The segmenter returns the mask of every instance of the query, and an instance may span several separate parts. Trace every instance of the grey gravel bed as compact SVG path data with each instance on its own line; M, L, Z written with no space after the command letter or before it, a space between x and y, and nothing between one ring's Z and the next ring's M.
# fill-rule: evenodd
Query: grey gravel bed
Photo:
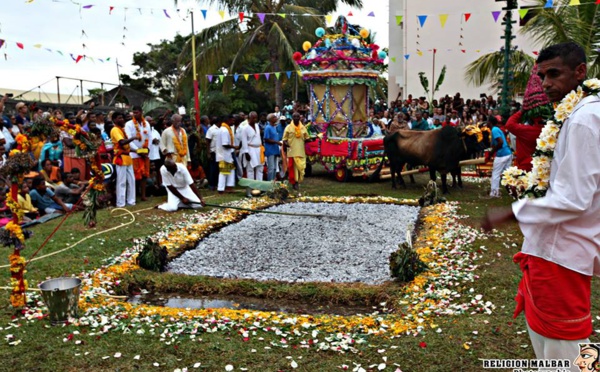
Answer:
M377 284L390 279L389 270L389 256L405 238L407 228L415 222L419 211L418 207L377 204L336 204L314 203L292 203L273 207L267 210L276 211L349 216L346 221L300 217L281 216L265 214L254 214L237 223L229 225L202 240L196 249L187 252L169 264L169 272L191 275L202 275L226 278L241 278L261 280L277 280L293 282L358 282Z

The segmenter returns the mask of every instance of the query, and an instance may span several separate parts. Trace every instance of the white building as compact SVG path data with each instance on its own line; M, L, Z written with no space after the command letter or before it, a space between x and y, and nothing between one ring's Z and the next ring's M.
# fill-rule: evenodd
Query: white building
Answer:
M504 46L502 18L506 12L501 12L495 22L493 12L500 11L506 5L506 1L484 0L454 0L450 1L432 0L390 0L389 25L390 32L389 101L395 100L399 93L404 92L403 98L412 93L413 97L425 96L425 92L420 83L418 72L425 72L431 87L434 64L434 48L435 50L435 79L437 79L443 66L447 65L447 72L443 84L435 97L458 92L465 98L479 98L481 93L492 93L489 87L476 87L467 83L464 72L467 65L486 53L499 50ZM539 47L519 33L520 25L520 13L514 10L513 19L517 21L514 30L516 37L513 41L513 45L533 56ZM520 0L519 5L523 8L533 3L529 0ZM397 26L398 16L402 17L402 24ZM530 11L528 17L534 12Z

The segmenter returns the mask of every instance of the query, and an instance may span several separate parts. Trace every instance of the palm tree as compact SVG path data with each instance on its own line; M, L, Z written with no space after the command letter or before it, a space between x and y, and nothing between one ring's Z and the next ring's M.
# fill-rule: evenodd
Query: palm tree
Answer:
M265 14L263 23L257 16L246 18L242 24L237 17L202 30L196 37L196 58L200 76L222 71L229 74L251 72L256 71L244 71L244 60L248 55L266 51L267 55L264 65L264 72L272 71L276 72L296 69L292 56L304 40L315 41L314 30L318 27L324 27L325 19L320 15L335 11L340 3L362 8L362 0L199 0L199 2L216 6L231 14L246 13ZM283 105L282 79L275 79L275 99L278 105ZM191 47L189 44L182 52L182 60L189 56ZM298 16L280 16L279 14L294 15Z
M556 43L574 41L583 47L588 57L588 77L600 77L600 5L596 5L596 0L581 0L581 6L569 6L570 0L557 0L553 3L559 7L552 9L542 9L535 14L519 32L529 37L543 48ZM503 51L484 55L466 67L465 76L469 83L478 86L490 83L498 89L504 57ZM521 92L525 89L529 75L535 62L534 58L520 51L516 50L511 53L514 77L513 84L516 92ZM543 8L547 2L546 0L536 0L537 4L533 7Z

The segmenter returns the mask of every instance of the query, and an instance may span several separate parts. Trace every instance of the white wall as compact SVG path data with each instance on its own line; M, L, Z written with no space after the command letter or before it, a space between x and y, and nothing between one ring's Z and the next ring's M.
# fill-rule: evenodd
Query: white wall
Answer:
M390 57L396 57L396 62L390 61L389 73L390 77L389 100L395 99L400 88L406 87L405 95L421 96L425 94L418 77L419 72L424 71L432 85L433 49L437 49L435 78L436 80L443 65L448 66L445 80L436 97L459 92L466 98L477 98L482 93L490 93L489 87L477 87L468 85L464 77L465 66L486 53L498 50L504 45L502 20L503 11L495 24L492 11L500 10L507 3L490 0L390 0L389 26L390 30ZM539 49L518 32L518 21L515 28L516 39L512 42L528 54ZM424 27L420 29L417 15L428 15ZM396 26L396 15L404 15L404 27ZM441 27L439 14L449 14L445 27ZM472 13L469 21L465 22L464 13ZM515 11L512 19L519 21L519 14ZM521 5L531 4L531 1L519 1ZM404 54L410 54L409 60L404 59ZM424 55L419 56L417 52L420 49Z

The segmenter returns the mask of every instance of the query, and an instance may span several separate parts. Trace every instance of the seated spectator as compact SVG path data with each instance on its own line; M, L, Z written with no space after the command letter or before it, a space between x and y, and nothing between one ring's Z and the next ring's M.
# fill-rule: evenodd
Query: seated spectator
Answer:
M22 222L29 222L34 219L36 219L39 215L38 209L33 206L30 195L29 196L30 189L27 182L24 182L21 186L20 191L18 195L18 204L20 208L24 211L24 216Z
M9 223L12 219L12 215L9 208L6 204L6 193L8 192L7 188L3 187L0 191L0 227L2 227Z
M45 178L40 176L35 178L33 181L33 187L30 192L30 196L34 206L41 212L47 214L51 214L56 212L63 213L70 211L72 209L72 205L68 204L57 198L52 190L46 187Z
M62 162L63 146L59 138L58 133L53 133L49 136L49 140L44 145L40 153L39 161L40 169L43 168L44 160L49 160L55 163Z
M52 188L55 188L58 184L62 183L61 173L59 167L54 165L52 161L47 158L42 164L42 169L40 173L48 184L50 184Z
M64 202L71 204L76 204L80 199L82 194L85 190L87 186L74 183L73 177L71 173L65 173L63 179L63 184L57 185L54 191L56 196Z
M74 182L79 185L87 185L87 181L81 179L81 172L79 168L75 167L73 168L72 168L70 173L73 179L73 183Z

